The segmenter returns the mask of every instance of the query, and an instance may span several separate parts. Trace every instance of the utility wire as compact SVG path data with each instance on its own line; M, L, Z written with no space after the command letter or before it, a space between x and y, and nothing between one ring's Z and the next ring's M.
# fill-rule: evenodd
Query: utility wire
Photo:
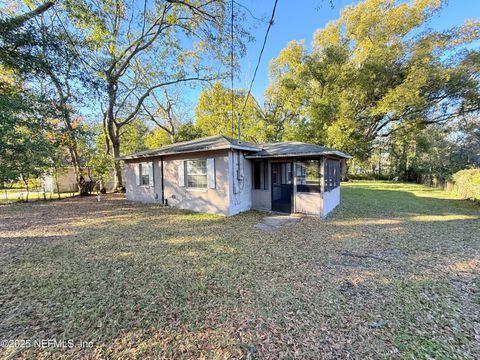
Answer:
M274 22L274 18L278 0L275 0L271 16L265 35L262 46L251 82L250 83L249 89L243 105L242 110L239 117L239 125L245 110L248 100L250 96L251 92L257 73L260 63L266 44L269 33L270 30ZM240 128L237 130L240 131ZM233 101L232 104L233 106ZM233 122L233 117L232 120Z
M232 134L233 136L235 123L234 120L234 0L232 0L231 3L231 52L230 56L231 68L231 75L230 73L231 79L231 126Z

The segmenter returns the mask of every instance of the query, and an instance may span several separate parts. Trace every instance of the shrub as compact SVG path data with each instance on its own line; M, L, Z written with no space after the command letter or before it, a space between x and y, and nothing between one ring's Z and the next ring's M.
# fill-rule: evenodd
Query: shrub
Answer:
M466 170L462 170L454 174L452 178L455 184L455 190L461 197L476 200L480 200L480 169L468 169Z

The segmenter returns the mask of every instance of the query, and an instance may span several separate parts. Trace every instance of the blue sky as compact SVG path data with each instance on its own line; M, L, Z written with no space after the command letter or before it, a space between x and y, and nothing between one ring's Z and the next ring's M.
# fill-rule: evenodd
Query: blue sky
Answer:
M262 102L264 90L268 83L268 65L271 59L277 57L280 51L292 40L305 40L309 45L316 29L324 27L331 20L339 19L341 9L347 5L358 3L358 1L333 0L334 9L331 8L329 0L278 0L274 25L271 29L267 43L252 91L255 97ZM461 25L467 19L480 18L480 0L450 0L446 6L428 25L435 30L442 30ZM240 78L236 82L235 87L242 87L246 88L250 81L257 61L267 24L262 24L252 31L256 42L249 43L247 56L242 61L242 70ZM270 18L274 0L237 0L241 4L247 6L256 17Z

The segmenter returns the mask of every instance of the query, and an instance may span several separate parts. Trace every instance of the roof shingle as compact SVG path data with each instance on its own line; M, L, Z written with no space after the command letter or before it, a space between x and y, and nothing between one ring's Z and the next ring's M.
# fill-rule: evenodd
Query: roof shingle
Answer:
M126 160L159 156L164 155L169 155L181 153L199 152L203 151L227 149L235 149L247 151L258 151L262 149L245 142L238 142L237 140L221 135L214 135L216 136L211 136L184 142L177 143L161 147L161 148L134 153L117 158L117 160Z
M332 155L347 159L351 158L351 156L333 148L326 147L318 145L299 142L289 141L290 142L271 143L259 144L258 147L262 148L262 150L246 156L246 158L260 158L283 157L304 156L327 155Z
M240 142L227 136L217 135L169 145L156 149L139 152L117 158L117 160L128 160L166 155L226 149L236 149L251 152L244 157L253 159L256 158L288 157L301 156L308 156L331 155L348 159L352 156L335 149L313 144L298 142L288 142L274 143L254 144L246 142Z

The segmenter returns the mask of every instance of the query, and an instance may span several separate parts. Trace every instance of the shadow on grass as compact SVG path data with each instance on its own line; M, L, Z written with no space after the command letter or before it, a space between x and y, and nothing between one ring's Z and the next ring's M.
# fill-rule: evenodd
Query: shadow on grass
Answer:
M302 356L306 358L359 356L366 357L381 353L397 354L391 344L406 333L419 330L437 341L452 342L462 351L472 351L469 341L453 337L446 326L436 327L436 317L452 321L472 319L470 315L456 311L460 298L448 286L449 265L476 260L478 237L474 208L457 206L457 201L419 197L406 191L342 187L343 203L327 221L308 217L275 233L265 233L253 227L265 214L252 212L229 218L191 213L150 205L134 204L116 198L97 203L94 199L66 201L62 204L20 204L0 213L0 220L11 220L0 228L0 246L7 247L28 240L30 247L19 246L12 256L1 253L2 267L0 277L0 339L50 338L92 341L95 349L84 350L84 356L138 358L145 356L182 357L242 357L254 348L263 357ZM377 317L391 321L392 329L373 331L366 325ZM25 349L22 356L34 356L39 349ZM458 327L469 334L473 331L461 322ZM349 281L353 290L344 291L341 285Z

